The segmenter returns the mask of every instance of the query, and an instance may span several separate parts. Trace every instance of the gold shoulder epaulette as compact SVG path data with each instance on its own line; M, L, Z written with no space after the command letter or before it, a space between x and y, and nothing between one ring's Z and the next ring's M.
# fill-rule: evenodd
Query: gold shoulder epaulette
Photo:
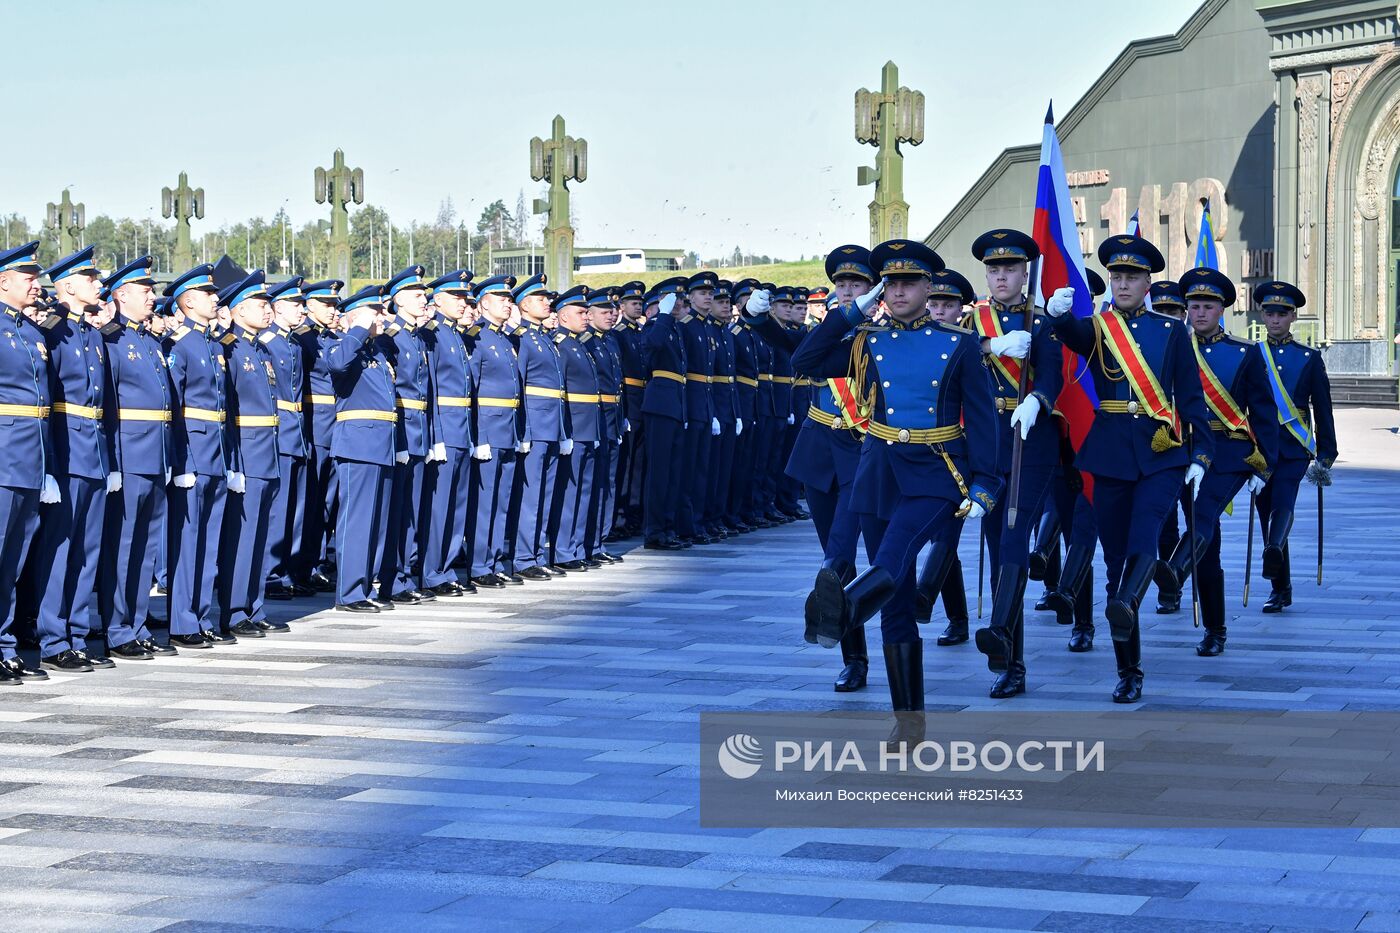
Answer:
M479 323L475 323L468 327L465 331L466 336L473 337L478 336L482 328Z
M236 342L238 338L236 334L230 331L225 333L219 338L219 342L224 346L231 346Z
M562 344L568 335L568 333L561 331L554 334L553 338L553 342L557 344Z
M259 343L268 344L274 339L275 335L273 331L269 330L263 330L258 336Z
M173 342L177 342L190 333L190 329L185 325L182 324L175 328L170 334L169 339Z
M593 339L593 335L586 331L580 334L579 334L577 338L581 344L586 344L589 340Z

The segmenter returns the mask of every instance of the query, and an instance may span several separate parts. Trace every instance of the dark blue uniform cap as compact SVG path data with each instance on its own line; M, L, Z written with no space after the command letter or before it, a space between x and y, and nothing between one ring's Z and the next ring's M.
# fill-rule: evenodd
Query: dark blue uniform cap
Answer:
M583 285L575 285L561 293L554 299L553 308L556 312L566 307L573 306L586 307L591 303L589 289Z
M833 282L842 277L853 277L862 279L874 285L876 277L871 267L870 251L865 247L853 244L836 247L827 256L825 262L825 271L829 280Z
M421 278L425 270L421 265L415 265L403 269L389 280L385 287L385 293L390 299L400 291L407 288L426 288Z
M1008 264L1031 261L1039 257L1040 251L1033 238L1023 232L1012 229L1002 228L988 231L974 240L971 250L973 256L985 264Z
M1236 297L1236 289L1229 278L1217 270L1204 267L1188 270L1178 282L1184 300L1188 302L1193 299L1219 300L1226 308L1235 303Z
M475 284L474 290L475 295L479 298L489 294L500 293L510 293L516 284L516 277L507 275L495 275Z
M196 289L217 293L218 289L213 280L213 266L207 263L195 266L175 279L164 288L163 295L172 299L176 299L187 290Z
M643 298L648 290L642 281L630 281L621 286L618 296L619 300L635 298Z
M1184 310L1185 304L1181 290L1176 282L1165 280L1167 281L1154 282L1149 289L1149 298L1154 309L1160 307L1175 307Z
M46 271L51 282L55 284L62 279L75 274L85 274L96 277L100 274L93 262L95 247L89 246L62 258Z
M173 299L163 296L155 299L153 307L153 314L162 316L173 315L175 311Z
M942 269L932 274L931 279L930 298L940 299L957 298L962 304L967 305L975 302L976 296L971 283L959 273L950 269Z
M546 273L540 273L526 279L513 289L512 300L518 304L522 299L532 294L545 291L548 279Z
M144 256L131 262L114 272L104 280L104 289L109 294L125 284L139 284L154 285L155 281L150 271L153 265L153 259L149 256Z
M922 242L905 239L893 239L880 244L871 251L872 268L879 277L894 276L918 276L930 278L933 273L944 268L944 263L937 253Z
M0 272L9 271L16 271L38 275L42 270L42 265L35 259L40 242L36 240L0 253Z
M1110 237L1100 244L1097 253L1100 263L1111 272L1115 269L1125 269L1155 273L1162 271L1165 267L1165 262L1159 250L1147 240L1139 236L1124 234Z
M1289 283L1281 281L1272 281L1259 284L1253 291L1253 302L1263 310L1296 310L1306 305L1306 299L1301 290Z
M683 276L676 276L662 281L655 286L653 290L654 296L658 299L663 296L668 294L683 295L687 290L688 279Z
M1104 279L1095 271L1091 269L1085 269L1091 297L1097 297L1105 293L1107 289Z
M746 278L737 282L732 286L731 295L736 302L748 295L756 288L760 286L759 280L752 278Z
M330 279L302 285L303 297L307 299L317 299L335 302L339 301L339 290L346 284L339 280Z
M779 303L777 302L791 303L794 297L792 288L787 286L776 286L768 290L770 303Z
M243 301L252 298L269 298L269 293L265 283L265 274L262 269L256 269L240 282L229 286L219 293L218 304L231 309Z
M718 276L715 272L706 270L697 273L689 278L686 283L686 292L695 290L708 288L713 289L718 280Z
M733 283L728 280L719 279L716 284L714 291L716 297L722 296L726 298L730 297L733 287Z
M267 295L270 301L289 301L304 302L305 296L302 289L303 277L293 276L292 278L267 288Z
M588 292L587 304L589 308L598 307L610 307L614 305L619 291L614 286L609 288L593 289Z
M431 293L444 292L455 294L464 295L471 292L470 282L474 274L469 270L455 270L429 282L427 286Z
M344 314L362 307L369 305L383 306L383 286L377 285L367 285L340 302L338 306L339 313Z

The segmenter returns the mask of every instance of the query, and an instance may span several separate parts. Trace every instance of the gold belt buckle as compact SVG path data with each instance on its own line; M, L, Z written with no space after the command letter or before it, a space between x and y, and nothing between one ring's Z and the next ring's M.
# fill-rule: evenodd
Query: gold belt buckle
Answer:
M900 429L897 436L900 443L908 443L910 439L910 431L907 429Z
M1128 402L1127 409L1128 413L1135 415L1137 414L1139 406L1137 400L1132 400Z
M841 415L836 415L833 419L832 425L833 429L839 430L845 427L843 419Z

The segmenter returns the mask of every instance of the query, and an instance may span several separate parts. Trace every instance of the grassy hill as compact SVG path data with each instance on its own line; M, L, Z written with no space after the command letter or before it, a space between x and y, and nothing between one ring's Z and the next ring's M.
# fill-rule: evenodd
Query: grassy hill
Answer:
M811 260L807 261L737 267L717 267L713 269L723 280L734 281L750 277L781 286L787 285L813 287L827 284L823 260ZM656 272L636 274L608 273L586 274L575 274L574 282L594 288L621 284L638 279L650 287L673 275L691 275L695 270L684 270L676 273Z

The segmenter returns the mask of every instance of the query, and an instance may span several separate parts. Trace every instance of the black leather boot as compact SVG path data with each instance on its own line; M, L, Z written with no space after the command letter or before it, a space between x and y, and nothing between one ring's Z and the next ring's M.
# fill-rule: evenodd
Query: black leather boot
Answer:
M968 626L969 617L966 593L960 560L954 559L952 568L944 579L941 594L943 606L948 619L948 624L937 640L938 646L951 646L966 643L969 638Z
M842 654L845 665L835 681L833 689L837 692L852 692L864 689L867 684L868 660L866 634L862 627L848 633L841 641Z
M1020 616L1027 579L1027 572L1025 568L1007 564L998 568L991 620L989 626L976 632L976 643L979 651L986 655L989 670L997 673L1008 670L1008 662L1014 652L1013 643L1017 621Z
M1293 512L1275 511L1270 519L1263 552L1263 560L1262 575L1277 584L1277 578L1287 573L1285 549L1293 521Z
M1028 576L1030 580L1052 582L1048 576L1052 561L1058 561L1060 538L1060 524L1057 510L1048 507L1042 514L1035 536L1035 546L1028 556Z
M818 592L826 592L829 599L832 594L843 589L855 576L855 566L844 559L835 558L823 561L815 580L813 589L807 598L805 608L806 628L804 639L809 643L818 644L818 634L814 626L814 614L823 606L818 600ZM822 642L822 647L832 647L833 645ZM822 638L831 638L828 634Z
M1121 641L1115 639L1114 648L1119 680L1112 694L1112 700L1116 703L1135 703L1141 699L1143 683L1143 674L1140 658L1140 642L1138 626L1134 625L1126 639Z
M1127 639L1137 628L1139 607L1150 583L1157 560L1152 555L1138 554L1129 557L1114 597L1109 600L1106 610L1113 639L1117 642Z
M1007 698L1024 693L1026 689L1026 671L1023 652L1024 614L1018 605L1018 611L1012 621L1011 653L1006 669L995 681L989 692L989 697L995 699ZM1009 568L1003 568L1002 573L1007 573Z
M896 583L889 573L877 566L870 567L843 588L840 567L835 565L849 564L843 561L828 561L818 574L814 588L806 603L806 640L828 647L835 647L847 633L862 626L884 606L895 593Z
M1195 545L1195 560L1198 564L1209 547L1209 540L1198 533L1193 536L1184 535L1180 537L1176 546L1167 560L1165 570L1159 566L1154 577L1159 587L1166 581L1169 589L1175 591L1178 601L1184 586L1189 578L1192 559L1192 554L1187 537L1193 538Z
M1050 596L1058 584L1062 572L1061 549L1058 539L1049 553L1049 558L1046 564L1043 575L1043 592L1034 605L1034 610L1038 612L1048 611L1052 609L1049 602Z
M1073 544L1067 550L1059 580L1055 589L1047 598L1048 607L1056 613L1058 624L1070 624L1073 620L1077 596L1083 588L1092 568L1094 549L1092 545Z
M933 607L953 565L957 560L956 548L945 543L934 542L929 554L922 567L916 584L915 617L916 622L923 624L931 620Z
M906 754L925 737L923 659L922 640L884 644L883 649L895 723L894 728L885 743L887 749L896 750L902 744L906 745Z
M1197 656L1216 657L1224 651L1226 640L1224 577L1220 568L1197 568L1197 583L1202 623L1205 631L1202 639L1196 647Z
M1074 625L1068 643L1068 651L1076 653L1092 651L1095 632L1093 617L1093 579L1092 568L1077 596L1074 611Z

